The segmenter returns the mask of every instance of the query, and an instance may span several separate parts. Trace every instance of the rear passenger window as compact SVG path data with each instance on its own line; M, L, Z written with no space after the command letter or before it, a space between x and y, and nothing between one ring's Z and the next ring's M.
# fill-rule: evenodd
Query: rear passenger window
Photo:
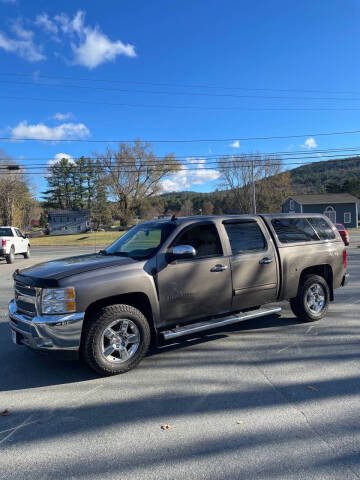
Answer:
M232 253L233 255L249 251L264 250L266 247L266 243L265 239L261 230L256 222L240 222L238 223L224 223L225 228L230 242Z
M280 219L273 219L272 224L280 242L285 244L290 243L313 241L319 240L318 236L306 218L286 218Z
M325 219L317 217L311 217L313 218L308 218L309 221L314 228L318 234L321 240L327 240L336 239L335 234L329 224Z

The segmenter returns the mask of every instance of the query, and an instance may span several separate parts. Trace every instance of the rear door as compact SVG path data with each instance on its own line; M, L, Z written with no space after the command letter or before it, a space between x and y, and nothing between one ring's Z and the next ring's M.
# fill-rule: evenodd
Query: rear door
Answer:
M212 221L193 224L183 228L170 246L183 245L190 245L194 247L197 255L193 258L164 262L160 261L158 265L157 281L158 285L161 314L161 321L163 325L204 317L210 317L230 310L231 306L232 290L230 264L229 258L225 256L216 225Z
M248 219L244 220L227 220L223 222L223 225L229 240L231 252L230 260L231 262L233 289L232 310L241 310L245 308L266 304L276 300L278 289L278 263L274 245L272 240L264 225L255 219Z

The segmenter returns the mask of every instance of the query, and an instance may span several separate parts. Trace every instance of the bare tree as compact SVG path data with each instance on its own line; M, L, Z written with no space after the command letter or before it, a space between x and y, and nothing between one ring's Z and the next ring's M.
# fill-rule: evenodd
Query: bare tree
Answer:
M207 200L202 203L202 214L205 215L212 215L214 211L214 206L212 202L208 200Z
M183 202L181 209L179 213L180 216L189 216L193 215L193 202L189 199L188 199Z
M28 225L32 209L35 206L36 202L32 196L28 180L26 179L21 170L9 156L9 160L2 160L0 163L0 217L3 224L8 225L17 225L21 227L24 227Z
M156 156L150 144L136 140L133 144L125 143L121 143L116 151L108 147L104 156L96 155L101 158L104 179L113 198L118 204L121 221L122 225L126 226L136 210L144 200L161 192L161 181L168 175L178 170L179 164L172 153L161 157Z
M253 185L255 189L256 202L262 211L269 211L269 206L275 204L272 200L274 193L278 194L279 188L285 196L291 189L291 180L289 176L285 176L281 174L282 168L282 163L281 159L277 158L262 157L261 155L242 155L234 157L224 157L219 161L218 168L222 175L222 187L228 189L233 201L233 206L241 213L248 213L252 212L254 208L252 191Z

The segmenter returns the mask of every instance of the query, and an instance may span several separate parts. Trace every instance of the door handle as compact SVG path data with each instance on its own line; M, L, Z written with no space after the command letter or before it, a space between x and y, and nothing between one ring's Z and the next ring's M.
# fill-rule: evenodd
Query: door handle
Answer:
M209 270L212 272L220 272L226 270L228 267L225 265L218 264L214 266Z
M272 263L274 259L272 258L274 257L265 257L258 262L261 264L268 264Z

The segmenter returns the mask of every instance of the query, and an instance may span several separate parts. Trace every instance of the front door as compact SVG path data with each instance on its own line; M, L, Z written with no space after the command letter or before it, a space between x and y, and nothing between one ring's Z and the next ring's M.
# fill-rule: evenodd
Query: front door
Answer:
M196 251L196 256L192 258L173 261L165 264L158 269L157 278L158 284L162 325L179 323L197 318L214 316L230 310L232 293L231 274L229 258L224 257L221 243L215 224L209 222L184 228L175 239L171 246L182 245L192 245Z
M15 236L16 234L15 241L15 253L23 253L25 250L25 242L22 234L19 229L15 228Z
M224 222L224 227L228 236L232 253L231 257L231 261L233 288L233 295L232 310L240 310L251 307L260 306L275 301L277 297L278 277L278 270L277 259L273 243L267 231L261 227L256 220L242 221L230 220Z

